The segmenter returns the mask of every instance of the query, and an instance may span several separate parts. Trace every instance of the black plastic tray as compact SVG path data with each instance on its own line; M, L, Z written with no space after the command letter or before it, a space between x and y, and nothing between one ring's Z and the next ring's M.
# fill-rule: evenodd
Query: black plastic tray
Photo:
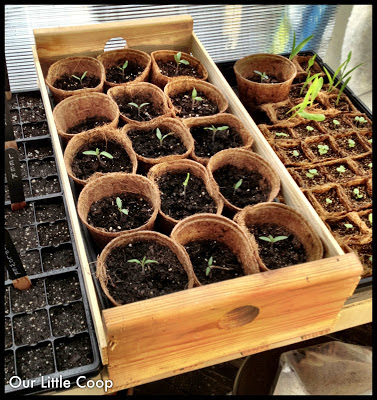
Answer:
M233 61L221 63L216 64L219 69L222 73L238 97L237 82L233 67L237 60ZM365 113L372 121L372 112L354 93L347 85L343 92L360 112ZM356 289L358 291L370 286L372 283L373 277L372 276L361 279ZM317 55L315 60L321 68L325 67L332 76L334 73L333 69L329 67L326 63L324 63L321 57ZM299 56L312 56L317 53L312 51L299 52ZM289 57L290 53L285 53L281 56ZM335 83L339 80L335 79Z
M67 211L67 206L64 195L45 116L43 103L39 91L14 93L9 104L22 167L25 192L26 208L15 212L11 212L9 195L5 192L5 226L11 234L16 229L26 229L34 232L35 240L29 244L15 243L23 259L25 268L33 284L31 289L38 290L41 301L33 308L15 308L17 295L22 297L26 294L13 288L12 282L5 270L5 324L9 329L6 333L6 343L4 355L6 365L13 365L13 375L19 376L22 363L17 360L21 355L31 357L47 349L54 363L50 371L38 377L26 375L25 383L18 388L13 388L10 384L5 385L5 394L26 394L60 389L56 387L45 388L49 379L62 377L63 380L69 380L73 386L79 376L92 377L99 372L101 365L98 347L78 257L76 245ZM15 322L32 317L36 311L43 314L49 331L39 343L15 343ZM56 332L51 316L56 311L66 310L72 307L78 312L72 316L81 316L84 322L83 328L72 332ZM85 362L80 359L81 366L72 368L64 365L59 366L57 360L60 344L70 345L75 352L75 342L88 344ZM60 279L72 280L78 288L71 297L63 292L61 297L54 300L50 295L54 292L50 287L55 283L58 288ZM27 115L23 111L29 107L27 103L19 103L25 95L35 97L37 104L34 108L40 109L40 119L26 122ZM41 205L53 205L59 205L60 209L59 215L52 213L43 221L39 216L38 210ZM43 178L34 175L33 163L46 161L50 169ZM55 265L51 262L56 251L67 255L67 265ZM48 227L57 228L52 237L43 237L44 230ZM26 223L21 223L18 217L26 212L28 216ZM53 181L52 194L46 190L48 181ZM40 188L43 192L36 192L37 179L42 179ZM35 379L33 387L24 387L29 379Z

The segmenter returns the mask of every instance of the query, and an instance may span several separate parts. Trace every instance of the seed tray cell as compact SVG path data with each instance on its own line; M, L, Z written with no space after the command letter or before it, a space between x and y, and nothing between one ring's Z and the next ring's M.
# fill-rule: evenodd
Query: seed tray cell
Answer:
M50 317L52 328L53 335L56 337L63 336L72 336L76 334L81 332L86 331L87 327L85 317L85 312L81 300L68 305L62 306L57 306L50 309Z
M99 353L77 253L76 246L70 223L67 219L67 207L61 188L59 172L57 167L41 95L37 92L13 93L10 107L22 172L26 208L16 211L11 211L8 187L5 183L5 225L12 237L26 271L32 282L31 288L21 292L12 286L8 272L4 271L5 289L5 326L6 332L5 351L5 392L29 393L41 390L41 377L50 374L52 378L61 376L74 382L79 375L92 376L98 372L100 365ZM11 388L7 381L15 374L23 379L36 378L35 388L21 389ZM67 363L59 359L59 367L56 356L58 352L70 347L75 348L76 352ZM55 323L62 315L66 316L68 324L60 331ZM63 331L70 324L77 324L68 332ZM85 346L76 346L82 338ZM70 340L66 343L60 339L66 339L66 334ZM54 334L52 326L59 333Z

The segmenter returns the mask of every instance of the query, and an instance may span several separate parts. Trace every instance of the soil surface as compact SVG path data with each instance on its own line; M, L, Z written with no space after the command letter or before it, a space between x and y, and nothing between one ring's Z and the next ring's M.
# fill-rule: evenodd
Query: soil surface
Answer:
M68 225L66 221L59 221L52 224L48 223L49 224L42 224L38 225L39 244L42 246L56 246L63 243L70 241L70 234Z
M189 255L196 275L201 284L208 284L230 279L245 275L242 266L237 257L224 243L214 240L201 240L199 241L192 241L184 246ZM210 260L212 256L212 265ZM207 269L211 263L210 269Z
M179 137L175 134L167 136L162 140L162 145L156 134L156 130L140 130L136 129L134 130L130 130L127 134L132 142L133 150L139 155L146 158L157 158L174 155L184 154L187 150ZM160 130L162 137L171 133L168 129L161 127Z
M313 193L313 194L317 200L326 212L331 213L335 213L347 211L346 208L341 201L335 188L332 188L322 193ZM330 201L332 202L327 202L326 199L332 200Z
M196 68L191 65L185 65L181 63L179 65L177 69L177 64L174 59L174 61L165 62L163 61L157 61L157 64L162 74L169 77L184 76L192 77L197 79L201 79L203 76L198 72Z
M303 245L297 237L285 228L274 223L268 224L264 224L252 226L248 226L248 228L255 238L257 242L259 255L266 267L270 269L277 269L296 264L305 263L307 259L306 253ZM288 236L286 239L277 241L278 242L272 243L260 239L260 237L269 237L269 235L273 236L274 238L278 236Z
M39 107L37 108L32 108L34 109L28 108L22 108L20 109L20 113L21 119L23 123L28 122L35 122L43 120L47 119L46 118L46 116L45 111L43 107Z
M326 221L330 227L331 231L337 234L342 237L351 235L353 236L357 236L361 235L361 233L359 227L353 222L347 218L342 218L341 220L335 221Z
M38 240L36 228L35 226L27 226L25 227L19 227L9 230L10 235L17 250L22 253L26 251L26 250L30 250L38 247Z
M37 222L52 222L56 221L60 219L64 219L66 216L64 205L61 199L49 199L49 201L38 203L35 204L35 211Z
M20 291L15 289L12 286L10 294L11 298L11 308L14 313L23 312L27 312L32 311L38 308L44 307L46 305L46 301L44 288L42 279L37 281L33 280L32 285L29 289Z
M29 275L37 274L42 272L40 258L39 251L37 250L31 250L33 251L28 251L23 254L19 254L26 272Z
M115 65L106 69L106 81L113 83L124 83L133 81L143 72L145 68L129 60L127 67L123 71L121 68L124 64L126 60L121 60L123 61L119 61L119 65Z
M82 299L82 297L79 280L76 274L67 275L52 277L46 279L46 289L48 301L49 305L62 304L66 304L73 301Z
M126 150L117 143L112 141L105 142L95 142L84 145L75 156L72 162L71 166L73 174L79 179L86 180L96 172L106 173L117 172L125 172L130 173L132 170L132 164L129 156ZM95 155L86 155L82 152L89 151L95 151L99 148L99 153L106 152L113 156L112 159L106 156L100 154L99 158Z
M370 154L363 157L355 158L353 159L360 169L362 169L364 174L371 174L372 172L372 154Z
M318 122L321 127L328 133L334 135L335 135L349 131L351 128L348 122L346 117L341 115L338 115L334 118L327 117L324 121L320 121ZM334 123L333 121L334 119L340 123L338 124Z
M316 174L312 172L314 172L315 171L309 172L309 169L310 168L299 168L295 169L295 172L300 176L301 180L298 185L303 188L309 188L327 183L327 176L323 175L319 168L314 166L314 167L310 169L314 169L318 172Z
M108 118L104 116L94 116L92 117L88 117L84 120L73 126L68 129L67 128L67 133L70 134L76 134L82 132L102 126L111 122L112 121Z
M112 297L120 304L126 304L167 294L187 289L188 277L183 267L180 263L177 257L169 248L154 241L136 241L125 246L113 249L106 260L108 281L107 287ZM129 262L129 260L137 260L142 261L145 256L145 261L149 260L158 261L155 263L146 263L144 266L144 272L141 264L134 262Z
M18 346L28 344L34 344L47 339L50 337L50 332L48 316L46 310L38 310L29 314L25 314L13 317L13 325L15 345Z
M100 79L98 77L89 75L88 74L82 79L82 83L79 79L73 77L72 75L64 74L53 83L53 86L58 89L69 91L71 91L88 88L93 88L97 87L100 83ZM80 78L84 74L78 74L80 75L74 74Z
M57 365L57 370L64 371L70 369L79 367L91 364L93 361L93 356L91 344L89 336L85 335L80 335L73 338L60 340L56 342L55 350Z
M216 206L215 202L209 194L203 181L199 178L192 174L191 173L186 188L186 196L184 196L184 188L183 184L187 177L187 173L172 173L168 172L158 178L157 183L159 187L161 196L161 208L164 213L174 219L179 220L190 215L198 213L216 213Z
M50 156L53 156L53 153L51 141L48 139L39 139L39 140L35 142L36 143L30 142L26 143L26 156L29 158L42 158Z
M232 165L226 165L213 172L214 179L218 183L220 191L225 198L232 204L240 208L243 208L248 205L251 205L267 201L268 197L271 192L271 184L267 179L256 170L252 171L245 168L238 168ZM235 185L238 184L241 179L242 181L239 187L235 190Z
M346 182L356 177L356 174L350 169L348 167L346 163L343 163L339 162L341 163L336 163L328 165L326 165L326 168L329 173L330 177L335 182L341 183ZM337 168L341 168L339 167L343 166L345 170L346 171L342 172L337 171Z
M339 157L339 153L335 150L334 149L328 139L326 141L326 139L322 141L318 141L310 144L308 142L308 146L315 156L317 160L314 161L321 161L329 159L337 158ZM320 149L322 149L317 146L327 146L328 148L326 152L326 153L321 154Z
M285 128L270 128L268 129L271 135L272 136L267 136L267 139L273 138L275 141L282 140L290 139L294 139L294 138L289 129Z
M205 116L217 114L219 112L217 104L210 101L204 93L200 91L197 91L197 97L199 97L203 100L192 100L192 91L187 91L170 98L175 108L176 108L177 116L181 118L187 118Z
M329 100L331 107L336 109L340 111L346 112L350 112L351 111L351 107L347 100L346 101L347 97L345 96L341 96L337 104L336 105L337 97L335 97L329 98Z
M79 302L72 303L66 306L59 306L51 308L50 313L51 325L53 334L55 337L60 336L70 336L86 330L87 326L85 312L82 302L78 301Z
M32 224L34 222L34 218L33 203L27 203L25 207L16 211L12 211L10 206L4 208L4 224L7 229L11 228L24 226Z
M314 122L309 122L304 124L300 124L292 128L292 129L298 138L303 138L320 135L324 134L320 131L318 129ZM309 127L309 129L306 128Z
M117 232L134 229L142 226L150 219L153 212L153 207L149 200L139 194L127 193L123 193L103 198L93 203L88 214L88 222L89 224L98 228L102 228L110 232ZM127 215L119 211L116 201L117 196L122 200L122 209L129 210Z
M75 264L75 259L73 251L70 245L64 245L57 248L49 248L44 251L43 248L41 253L42 255L43 268L45 272L64 268L74 266Z
M337 144L345 156L347 156L360 155L369 151L360 141L357 135L356 134L352 134L350 135L346 135L335 139Z
M221 124L216 124L212 126L203 126L191 127L190 132L194 139L195 143L195 156L208 158L220 151L229 148L243 147L243 141L238 131L232 127L228 127L228 129L215 131L207 128L220 128Z
M25 124L22 126L24 138L37 137L42 136L49 135L49 131L47 123L43 121L44 122L41 122Z
M118 105L121 114L130 119L136 121L140 122L147 121L151 120L163 114L162 106L160 106L155 102L151 102L148 96L144 95L142 92L132 98L129 96L124 95L123 97L116 98L115 100ZM130 103L135 103L138 107L128 104Z
M368 193L366 186L366 185L361 184L363 185L356 185L348 187L344 187L346 193L351 203L351 206L356 210L357 210L364 207L368 207L372 203L372 199ZM360 190L359 191L360 198L355 195L353 191L356 189Z
M287 166L292 165L298 165L311 162L306 155L300 145L299 143L298 145L294 146L281 146L277 145L276 148L280 151L282 151L284 155L288 158L288 160L282 159L283 163Z
M261 75L260 75L256 73L252 73L252 75L245 78L253 82L267 84L279 83L283 81L281 81L274 75L268 74L265 79L264 77L262 80ZM262 72L263 74L263 71L259 71Z
M45 178L40 178L32 179L31 182L33 196L42 196L50 194L57 193L61 191L61 188L59 182L58 177L49 177Z
M57 173L56 164L54 159L46 159L44 160L37 160L29 161L29 173L31 177L46 177L52 175L56 175Z

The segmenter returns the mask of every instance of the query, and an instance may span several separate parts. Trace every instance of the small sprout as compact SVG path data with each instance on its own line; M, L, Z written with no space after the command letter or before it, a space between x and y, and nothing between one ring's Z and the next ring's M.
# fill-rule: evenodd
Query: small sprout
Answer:
M311 57L308 61L308 66L305 72L308 73L309 73L310 68L314 65L315 57L316 59L317 54L314 54L313 57Z
M353 193L356 199L360 199L363 198L363 195L361 194L359 189L358 188L354 188L353 191Z
M329 149L328 145L322 145L320 144L316 147L318 147L318 151L320 155L323 155L327 153Z
M177 65L176 68L175 75L178 75L179 66L180 64L189 65L189 62L187 60L181 59L181 52L179 52L174 55L174 59Z
M295 32L294 32L292 48L291 53L289 57L289 60L292 60L294 56L298 54L305 45L312 39L314 35L312 35L308 37L301 42L296 46L295 45L296 39Z
M332 121L335 126L341 125L340 124L340 123L337 119L333 119L333 121Z
M282 132L275 132L275 135L279 137L288 137L290 136L286 133Z
M123 215L128 215L129 212L128 209L123 209L122 205L122 201L118 196L116 199L116 203L119 210L122 214L122 215L125 214Z
M368 142L372 144L372 138L367 140L369 141Z
M145 268L146 264L154 263L158 263L159 262L154 260L148 259L147 260L145 255L142 260L134 259L129 260L126 262L132 263L136 263L141 265L142 269L142 273L144 274L145 272ZM147 266L147 269L150 270L150 266Z
M71 76L75 78L75 79L79 80L81 85L82 85L82 82L85 77L87 73L87 71L85 71L81 77L81 78L75 75L73 75Z
M368 167L372 169L372 163L370 163L369 162Z
M368 220L372 226L372 214L371 212L368 216Z
M353 225L349 223L345 223L344 226L348 229L352 229L353 227Z
M258 238L260 239L271 243L274 243L278 241L284 240L288 238L288 236L278 236L274 237L271 235L267 236L269 237L262 236Z
M369 259L370 262L372 262L372 256L370 256Z
M229 267L229 268L217 266L213 265L213 257L211 256L208 261L205 273L206 273L206 276L210 276L208 275L211 273L212 269L232 270L234 269Z
M195 88L195 86L192 91L191 98L192 96L192 108L194 108L194 102L197 101L203 101L202 97L198 96L197 97L197 92Z
M236 192L242 184L243 180L244 179L241 179L233 185L234 191L234 195Z
M162 136L162 134L159 128L156 128L156 135L160 142L160 146L164 145L163 144L163 140L167 137L171 135L174 135L174 132L171 132Z
M262 74L262 72L255 70L254 69L254 73L258 74L259 76L260 74L261 79L261 83L263 83L263 80L268 80L269 78L264 71Z
M332 204L333 202L330 198L326 198L326 200L325 200L327 204Z
M206 127L203 129L208 130L209 130L213 132L212 135L212 141L213 145L215 141L215 136L218 131L222 131L230 129L229 128L229 126L221 126L216 128L214 125L211 125L211 127Z
M348 141L348 147L353 148L354 148L356 143L353 139L349 138Z
M340 165L340 166L336 168L337 169L335 170L341 174L345 172L346 172L346 168L342 165Z
M293 150L292 154L293 154L294 157L296 157L300 156L300 152L297 150Z
M315 177L314 176L318 175L318 173L317 169L309 169L309 170L306 174L307 177L311 179Z
M355 119L354 117L355 122L362 124L367 123L367 120L362 116L355 116Z
M184 191L184 197L186 200L186 190L190 176L190 173L187 173L187 176L184 182L183 181Z
M135 104L137 103L131 102L127 104L129 105L136 108L138 111L138 117L140 117L140 112L141 108L151 103L143 103L139 105Z
M314 131L314 128L313 127L308 125L307 127L306 125L306 129L309 131Z
M105 151L100 152L100 151L97 147L96 150L90 150L82 152L82 154L87 155L93 155L97 157L100 162L101 162L100 156L102 156L106 157L110 159L113 159L113 156L109 153Z
M124 79L124 74L126 67L127 69L128 64L128 60L126 60L122 66L118 66L118 68L122 71L122 75Z

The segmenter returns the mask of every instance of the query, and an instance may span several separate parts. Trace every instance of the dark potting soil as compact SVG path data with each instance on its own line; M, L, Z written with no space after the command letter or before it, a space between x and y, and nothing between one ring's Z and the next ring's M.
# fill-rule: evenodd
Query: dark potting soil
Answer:
M59 306L51 308L50 313L51 324L52 330L54 336L70 336L86 330L87 326L85 312L82 302L77 302L64 306Z
M39 244L42 246L56 246L63 243L70 241L70 236L69 229L67 221L58 221L54 223L50 224L51 223L42 224L38 225Z
M326 130L329 134L335 135L349 131L351 128L345 116L339 115L337 115L336 118L331 118L327 117L324 121L320 121L318 122L320 126ZM335 120L334 119L339 122L339 124L332 122Z
M360 169L363 170L362 174L371 174L372 172L372 154L369 154L362 157L355 158L353 159Z
M82 299L80 284L77 275L62 275L64 276L52 277L46 279L46 289L48 301L49 305L62 304L66 304L73 301Z
M196 68L191 65L185 65L181 63L177 65L175 60L167 62L161 60L156 62L162 74L169 77L184 76L192 77L199 79L203 77L197 70Z
M317 168L313 167L314 168L298 168L294 171L300 176L301 180L301 181L299 185L302 188L309 188L327 183L327 178L321 171L317 166ZM309 172L309 170L315 170L315 171ZM315 172L316 171L316 173L312 173Z
M12 346L13 342L12 335L12 323L10 318L6 317L5 320L5 326L4 335L5 341L4 348L6 349Z
M103 198L93 203L90 208L88 215L88 223L93 226L99 228L103 228L107 231L112 232L116 232L134 229L142 226L150 219L153 212L153 207L150 201L140 194L127 193L123 193ZM127 215L120 211L116 203L116 199L118 196L122 202L122 209L129 210Z
M43 196L49 194L57 193L61 191L61 189L58 178L53 176L54 177L40 178L35 178L31 180L31 184L32 188L33 196Z
M61 201L53 202L53 203L49 200L51 203L45 202L47 203L35 203L35 211L37 222L53 222L65 218L66 215L63 202Z
M6 207L4 210L4 217L5 227L9 229L10 228L19 227L29 225L33 223L34 221L33 203L27 203L25 207L21 209L14 211L11 210L11 207Z
M45 112L44 107L41 107L37 108L32 108L34 109L28 108L24 108L20 109L20 113L21 119L23 123L28 122L35 122L40 121L46 119L46 115Z
M347 163L335 163L331 165L326 165L326 168L333 180L334 181L340 183L348 181L356 177L356 174L349 168L348 167ZM345 168L344 172L341 168L340 173L337 169L341 167L342 166Z
M317 200L326 212L331 213L343 212L347 210L346 209L342 202L340 200L337 192L336 189L332 188L327 191L322 193L313 193L313 194ZM328 201L325 200L328 199Z
M253 234L257 242L259 255L265 265L270 269L277 269L296 264L305 263L307 259L307 257L304 246L295 235L283 227L273 223L269 224L268 223L259 225L248 226L249 231ZM288 238L272 243L260 239L260 237L269 237L269 235L273 236L274 238L278 236L288 236Z
M325 139L325 140L312 143L313 144L308 144L308 146L318 160L322 160L333 158L338 158L339 154L339 152L335 149L333 147L328 139ZM318 146L327 146L327 149L323 150L323 148Z
M62 371L87 365L93 363L93 356L91 344L90 339L87 335L80 335L73 338L65 339L56 341L55 351L57 364L57 369Z
M190 129L190 130L195 142L195 156L208 158L220 151L229 148L234 148L243 146L243 141L238 131L232 127L228 127L228 129L222 130L218 130L213 133L215 129L205 129L208 128L219 128L225 125L216 124L212 126L197 126Z
M46 310L39 310L29 314L25 314L13 317L13 325L14 337L15 345L18 346L28 344L34 344L50 338L50 332L48 315Z
M140 93L132 98L126 95L116 98L115 100L118 105L121 114L130 119L139 122L148 121L157 117L163 114L162 106L155 102L151 102L150 98ZM130 103L135 103L138 107L128 104Z
M56 164L54 159L46 159L44 160L33 160L29 161L29 172L31 177L46 177L50 175L53 175L57 173Z
M47 123L44 121L41 122L25 124L22 126L24 138L37 137L42 136L49 135L49 131ZM32 144L27 144L27 146L32 146Z
M35 226L28 226L24 227L18 227L8 230L15 246L20 253L27 251L25 250L30 250L38 247L38 241L37 232Z
M7 385L8 384L11 377L15 375L13 351L8 351L4 352L4 371L5 377L4 375L5 381L5 385Z
M37 274L42 272L42 271L39 252L38 250L31 250L33 251L28 251L24 253L19 254L26 272L29 275Z
M336 221L327 221L327 222L330 227L331 231L337 234L342 237L351 235L355 236L359 236L361 233L359 227L353 222L347 218L343 218L343 219Z
M338 103L339 104L336 104L337 100L337 97L333 97L329 99L329 100L331 107L343 112L348 112L352 111L351 108L351 107L347 100L347 97L341 95L339 100Z
M177 110L178 117L183 118L187 118L205 116L213 115L219 112L217 104L210 101L204 93L200 91L197 91L197 97L201 97L203 99L201 101L192 99L192 91L186 91L179 94L171 98L173 105Z
M267 201L269 195L271 191L271 184L264 176L257 171L252 171L245 168L239 168L232 165L226 165L213 172L214 179L218 183L220 191L225 198L231 203L239 208L243 208L248 205L251 205ZM242 178L242 182L236 190L235 186Z
M50 248L42 249L41 253L42 257L43 267L45 272L59 269L74 266L75 264L75 259L73 251L70 245L66 244L58 247L59 248Z
M146 240L144 241L136 241L125 246L113 249L106 259L108 282L107 287L112 297L120 304L126 304L167 294L187 289L188 277L183 267L180 263L177 257L168 247L153 241ZM145 256L147 260L158 261L155 263L148 263L144 265L144 272L141 264L134 262L129 262L129 260L137 260L142 261Z
M112 121L108 118L104 116L95 116L91 117L88 117L84 120L79 122L79 123L68 129L67 128L67 133L72 134L76 134L82 132L99 127L111 122Z
M184 246L189 255L196 275L201 284L208 284L230 279L245 275L242 266L237 257L224 243L214 240L202 240L190 242ZM208 275L206 272L209 266L211 256L212 258L212 263Z
M344 156L350 156L359 155L368 152L368 150L360 141L356 134L352 134L350 135L346 135L335 139L337 144L344 154Z
M42 158L50 156L53 156L53 152L52 145L50 139L39 139L38 141L25 143L26 147L26 156L29 158Z
M306 138L306 137L322 135L324 133L320 132L314 122L306 122L308 123L300 124L292 128L292 130L296 133L297 137L302 138Z
M176 134L170 135L163 139L162 144L156 135L156 130L140 130L136 129L134 130L130 130L127 134L132 142L133 150L139 155L146 158L157 158L172 155L177 155L185 153L187 149ZM162 137L167 134L172 133L167 128L161 127L160 129Z
M127 66L123 71L121 68L124 64L126 60L122 60L124 61L119 61L119 65L115 65L106 69L106 81L113 83L124 83L134 81L144 70L146 68L131 61L129 61Z
M350 201L351 205L355 210L363 207L367 207L372 203L372 199L367 190L366 185L360 184L362 185L357 185L346 187L344 187L345 191L347 194L348 198ZM355 188L356 190L357 188L359 192L358 196L354 193Z
M117 143L112 141L108 141L106 142L95 142L84 145L76 155L75 155L71 165L72 171L77 178L84 180L86 180L96 172L106 173L117 172L132 172L132 164L129 156L126 150ZM82 152L89 151L96 151L98 148L100 153L104 151L114 157L112 159L106 156L100 154L99 158L95 155L86 155Z
M161 196L161 208L164 213L174 219L179 220L190 215L198 213L216 213L216 206L215 202L209 194L203 181L199 178L192 174L191 173L186 188L186 197L184 194L184 188L183 184L187 177L187 173L174 173L168 172L158 178L157 183L159 187Z
M249 81L266 84L271 84L278 83L282 82L282 81L278 79L275 75L269 74L266 77L266 78L261 79L261 75L258 74L253 72L252 75L248 76L246 79L251 80ZM263 74L263 71L259 71L262 72Z
M32 281L32 285L29 289L20 291L12 287L10 288L11 304L11 308L14 313L23 312L27 312L32 311L38 308L44 307L46 305L46 301L44 287L42 279L37 281Z
M69 91L71 91L88 88L93 88L97 87L100 83L100 78L86 74L81 83L79 79L73 77L72 75L64 74L53 83L53 86L58 89ZM83 74L73 74L81 78Z

